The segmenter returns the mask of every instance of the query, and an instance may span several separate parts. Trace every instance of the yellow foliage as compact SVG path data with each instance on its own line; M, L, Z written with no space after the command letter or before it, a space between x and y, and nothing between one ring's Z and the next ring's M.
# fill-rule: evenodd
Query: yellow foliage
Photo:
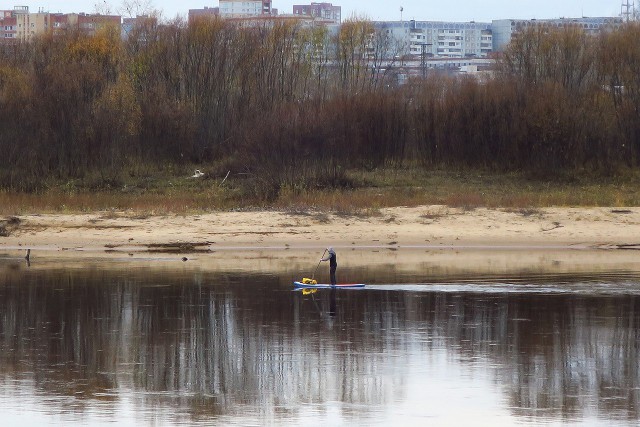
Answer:
M13 103L19 103L30 98L31 94L31 86L28 81L28 75L22 70L13 67L5 66L0 66L0 104L5 105Z
M122 135L135 136L139 132L139 128L142 117L140 106L137 101L134 88L129 80L125 76L120 76L116 82L108 86L94 104L94 111L96 115L106 119L111 130Z
M90 37L79 37L68 45L67 49L69 60L86 61L102 63L115 63L119 56L120 47L118 43L113 41L107 34Z

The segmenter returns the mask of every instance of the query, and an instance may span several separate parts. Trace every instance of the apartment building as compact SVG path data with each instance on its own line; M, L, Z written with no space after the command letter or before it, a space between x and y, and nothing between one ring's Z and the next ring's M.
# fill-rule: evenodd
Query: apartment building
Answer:
M78 13L68 14L54 14L40 10L36 13L30 13L28 6L17 6L12 10L0 11L0 42L17 41L26 41L35 36L52 32L55 34L67 29L75 28L88 34L93 35L99 30L108 26L115 26L119 31L121 23L121 16Z
M330 3L317 3L313 2L308 5L293 5L293 15L308 16L339 24L341 23L341 6L335 6Z
M123 40L127 40L132 33L137 32L138 34L138 40L146 40L146 32L158 25L158 21L157 17L145 15L140 15L136 17L124 18L123 17L121 27L121 35Z
M188 22L191 23L198 19L207 19L214 18L220 16L220 7L208 7L206 6L202 9L190 9L188 12Z
M287 15L275 15L269 16L265 15L261 16L227 18L226 19L239 27L244 28L253 28L257 27L264 28L272 28L281 22L293 23L303 28L309 28L324 27L328 29L330 34L337 34L339 26L331 22L318 19L307 16L300 16L289 14Z
M288 14L279 14L278 9L271 7L271 1L254 2L248 1L243 2L233 1L226 2L221 0L219 7L206 7L202 9L190 9L188 15L188 22L192 24L195 20L202 19L210 19L219 17L234 23L242 27L271 27L279 22L294 22L303 27L312 28L312 27L323 26L329 28L332 33L337 33L337 29L340 23L335 20L324 18L323 16L310 13ZM339 21L340 16L332 15ZM224 3L238 3L233 5L229 5Z
M391 41L388 53L398 56L420 56L424 54L431 58L471 58L475 57L482 58L487 57L492 51L493 46L491 24L471 22L466 23L429 21L383 21L374 23L377 29L389 35Z
M271 0L253 0L249 1L243 0L220 0L219 5L219 13L222 17L237 18L266 15L273 15L272 3Z
M12 11L6 10L2 10L0 13L0 42L8 40L17 40L17 18L14 16Z
M70 14L51 14L52 17L54 34L70 29L76 29L88 35L93 36L99 31L108 27L112 27L119 32L121 31L121 16L115 15L88 14L84 13L72 13Z
M600 32L619 28L623 23L623 19L619 17L596 17L590 18L586 17L584 18L573 18L520 20L514 19L494 20L491 25L493 36L493 50L497 52L501 51L507 46L514 36L529 28L565 28L574 27L583 29L588 34L599 34Z
M41 11L34 13L30 13L28 6L17 6L12 10L8 10L0 11L0 42L5 42L15 40L22 41L27 40L36 35L45 33L51 29L51 14Z

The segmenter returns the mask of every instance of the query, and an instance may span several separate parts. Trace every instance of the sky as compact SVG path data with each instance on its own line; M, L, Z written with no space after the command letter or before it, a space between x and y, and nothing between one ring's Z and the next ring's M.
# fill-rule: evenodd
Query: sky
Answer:
M488 22L494 19L514 18L519 19L572 18L586 16L619 16L623 0L447 0L323 0L342 7L343 20L355 14L374 20L401 20L400 7L403 7L402 19L467 22L465 21ZM12 9L14 5L29 6L31 12L36 12L41 8L50 12L84 12L91 13L96 11L96 4L102 5L106 3L116 13L120 7L122 0L0 0L0 10ZM143 0L151 3L154 8L161 11L164 18L172 18L178 15L186 17L189 9L197 9L218 6L218 0ZM273 0L273 7L278 8L279 13L292 13L292 4L309 4L312 0Z

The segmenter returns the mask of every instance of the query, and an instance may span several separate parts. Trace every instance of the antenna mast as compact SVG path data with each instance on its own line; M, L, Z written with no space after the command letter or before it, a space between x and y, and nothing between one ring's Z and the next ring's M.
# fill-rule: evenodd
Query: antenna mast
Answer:
M621 14L624 18L626 22L629 22L633 16L635 7L634 2L630 0L623 0L621 8Z

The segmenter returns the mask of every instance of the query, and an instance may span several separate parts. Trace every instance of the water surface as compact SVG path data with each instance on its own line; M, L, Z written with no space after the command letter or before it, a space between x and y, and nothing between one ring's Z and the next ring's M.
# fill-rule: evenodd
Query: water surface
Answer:
M511 425L515 424L636 425L640 422L640 375L639 371L640 281L634 272L563 275L539 271L515 277L443 280L426 284L422 270L385 275L385 268L356 270L370 286L364 290L319 291L308 295L291 290L292 271L262 274L253 269L206 272L170 264L85 262L71 267L62 263L36 269L4 260L0 265L0 404L5 425L212 425L392 425Z

